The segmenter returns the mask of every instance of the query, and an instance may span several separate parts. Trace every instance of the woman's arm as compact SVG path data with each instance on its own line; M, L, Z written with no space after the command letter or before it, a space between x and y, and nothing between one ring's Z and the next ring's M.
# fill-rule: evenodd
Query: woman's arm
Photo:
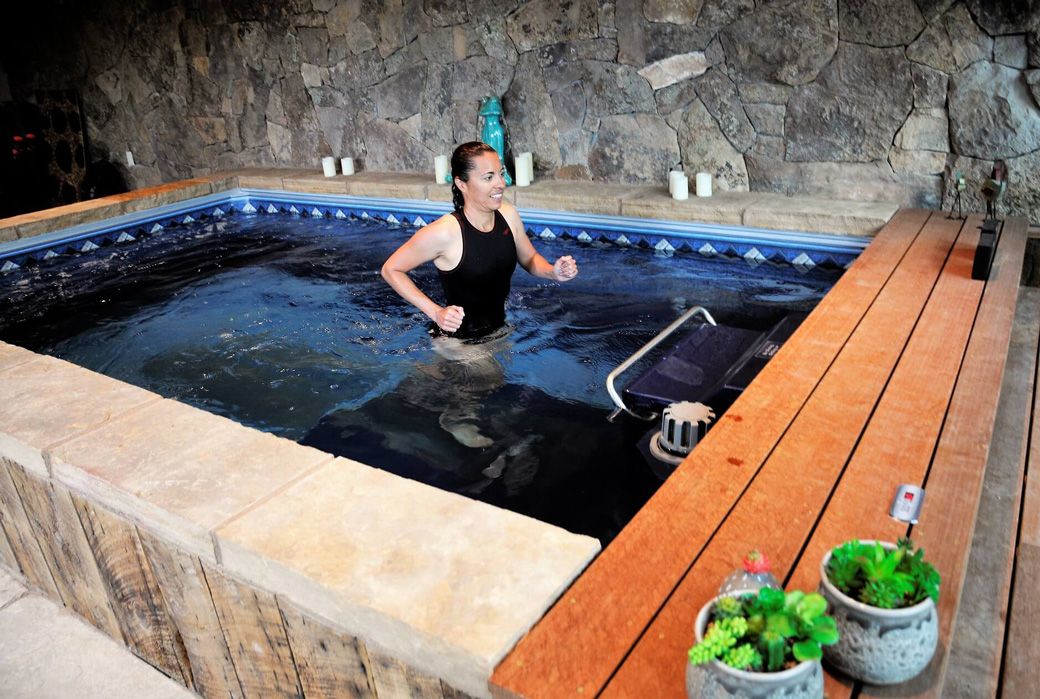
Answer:
M570 255L558 258L554 264L550 264L542 255L537 252L526 233L521 219L516 209L513 205L503 202L501 209L501 213L511 228L517 253L519 263L526 271L534 276L561 282L565 282L577 276L578 272L577 264Z
M443 256L452 241L450 223L446 222L445 217L420 229L388 258L381 268L381 276L399 295L426 315L444 330L451 332L458 330L464 316L463 308L456 306L442 307L431 299L417 287L408 274L412 269Z

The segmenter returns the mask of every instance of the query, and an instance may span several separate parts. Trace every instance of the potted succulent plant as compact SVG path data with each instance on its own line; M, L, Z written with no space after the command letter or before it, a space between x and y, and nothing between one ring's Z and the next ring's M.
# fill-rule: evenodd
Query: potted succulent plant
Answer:
M828 602L820 595L765 587L754 593L715 597L699 611L695 627L697 642L688 652L687 693L691 699L718 699L735 697L760 698L781 697L803 699L821 698L823 694L823 678L820 662L822 646L835 643L839 637L834 619L826 615Z
M919 674L929 663L937 646L938 626L935 604L939 596L940 576L934 567L923 558L923 550L915 550L911 541L905 538L895 544L870 541L849 541L831 550L822 560L820 592L830 601L842 640L826 650L825 656L828 662L851 677L875 684L893 684L905 681Z

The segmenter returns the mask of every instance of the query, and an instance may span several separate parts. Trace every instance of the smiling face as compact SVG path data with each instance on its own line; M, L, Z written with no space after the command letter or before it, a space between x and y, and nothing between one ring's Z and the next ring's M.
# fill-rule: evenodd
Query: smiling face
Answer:
M506 185L504 178L504 170L497 152L491 151L475 156L471 161L471 168L468 174L468 180L455 179L456 185L463 194L467 206L485 210L498 210L501 206L503 195Z

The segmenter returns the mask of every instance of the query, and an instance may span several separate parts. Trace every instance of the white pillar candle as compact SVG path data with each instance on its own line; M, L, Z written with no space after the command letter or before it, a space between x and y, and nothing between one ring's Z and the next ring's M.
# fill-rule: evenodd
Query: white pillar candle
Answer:
M526 154L518 154L514 159L515 183L517 187L524 187L529 186L531 182L527 168Z
M522 152L519 157L523 167L528 184L532 183L534 179L533 168L533 154L530 152Z
M675 184L678 178L684 177L683 171L679 170L670 170L668 178L668 189L670 195L674 194L674 190Z
M322 157L322 168L325 177L332 177L336 175L335 159L332 156Z
M696 196L701 197L708 197L712 196L712 176L708 173L701 172L696 174Z
M355 174L355 171L353 159L350 157L342 157L340 163L341 161L341 171L343 175L351 175Z
M680 174L675 180L673 187L672 196L675 200L684 200L688 199L688 180L687 176Z
M448 176L448 155L437 155L434 160L435 170L435 184L445 184Z

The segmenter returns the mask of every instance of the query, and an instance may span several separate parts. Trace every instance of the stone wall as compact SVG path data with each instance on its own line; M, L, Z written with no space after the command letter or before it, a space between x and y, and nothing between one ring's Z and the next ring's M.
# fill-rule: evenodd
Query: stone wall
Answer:
M615 0L308 0L219 2L212 0L107 2L62 8L37 31L33 22L16 23L1 52L15 98L40 88L80 88L94 157L123 162L124 150L132 149L138 165L126 172L128 182L141 186L233 167L277 164L315 167L322 155L352 155L372 170L430 170L432 156L476 135L476 108L483 94L503 95L512 147L533 152L541 176L621 182L664 182L668 167L713 171L719 189L801 193L936 206L944 199L942 172L947 165L968 175L968 208L982 209L977 188L997 157L1008 160L1012 182L1002 210L1040 218L1040 73L1040 4L1035 0L858 0Z

